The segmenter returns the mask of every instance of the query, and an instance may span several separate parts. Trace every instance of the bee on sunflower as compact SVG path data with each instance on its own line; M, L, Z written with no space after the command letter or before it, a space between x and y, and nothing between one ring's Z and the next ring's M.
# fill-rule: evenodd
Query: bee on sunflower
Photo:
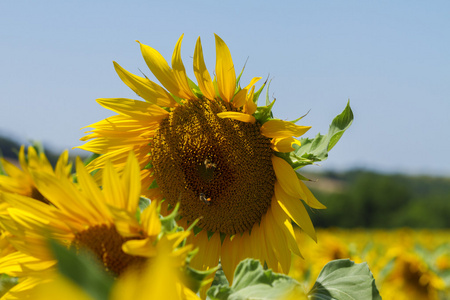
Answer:
M131 74L114 61L115 69L122 81L145 101L122 98L98 99L100 105L118 114L88 126L92 128L82 140L88 142L78 148L102 155L92 161L87 167L89 171L98 170L96 177L101 178L106 161L110 161L119 169L123 167L129 151L136 153L141 170L142 193L153 200L162 202L162 212L168 212L180 202L180 225L187 228L198 219L193 236L188 239L200 252L190 261L193 267L199 269L211 269L220 262L227 277L231 282L234 269L240 261L248 257L256 258L273 270L288 273L291 263L291 252L301 257L291 221L295 222L308 235L316 241L316 234L305 205L315 209L326 208L313 195L303 182L304 177L296 172L298 168L326 158L327 154L350 124L353 117L349 105L340 116L329 137L320 135L313 139L296 140L311 128L274 118L271 111L275 101L266 101L266 105L258 107L257 100L266 83L257 91L254 84L262 78L256 76L244 87L240 87L240 74L237 78L229 49L221 38L215 34L216 54L215 77L211 78L204 61L201 40L197 40L193 58L193 70L198 84L188 78L181 57L182 35L177 41L173 54L171 67L157 50L140 43L140 49L147 65L163 87L147 78Z

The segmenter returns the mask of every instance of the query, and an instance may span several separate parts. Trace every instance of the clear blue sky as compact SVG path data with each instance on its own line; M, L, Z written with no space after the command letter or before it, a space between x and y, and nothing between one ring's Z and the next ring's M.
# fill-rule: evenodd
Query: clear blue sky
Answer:
M0 132L25 141L29 139L39 140L56 151L81 145L82 127L114 114L95 103L96 98L121 97L135 98L134 93L121 83L113 68L113 59L131 72L151 74L141 56L136 39L159 50L169 61L177 38L184 33L182 56L187 69L192 76L192 59L196 38L201 35L208 68L213 71L215 54L213 33L217 33L228 44L238 71L248 59L243 82L255 76L271 77L270 96L277 98L274 114L281 119L292 120L311 110L301 125L312 125L309 136L326 132L333 117L340 113L349 98L355 115L354 123L320 168L308 167L317 170L340 169L360 167L384 171L450 175L450 1L270 1L114 1L4 1L0 1Z

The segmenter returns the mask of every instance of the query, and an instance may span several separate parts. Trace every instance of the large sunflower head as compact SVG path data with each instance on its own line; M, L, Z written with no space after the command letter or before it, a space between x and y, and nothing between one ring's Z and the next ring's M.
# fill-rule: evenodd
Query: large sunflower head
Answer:
M191 262L198 268L213 268L220 259L225 273L231 279L234 268L240 260L246 257L258 258L276 271L289 272L291 252L300 255L291 222L295 222L310 236L315 240L315 231L304 205L319 209L324 208L311 193L291 166L287 155L301 142L294 138L304 134L311 127L273 118L271 110L274 102L258 107L257 100L264 85L255 92L255 84L260 78L253 78L246 86L241 86L228 48L221 38L216 35L216 54L215 77L211 77L205 65L200 37L197 41L193 57L193 69L198 85L188 78L180 54L182 36L177 42L172 58L172 68L157 50L139 43L145 62L163 87L144 77L133 75L114 62L115 67L120 79L145 101L122 98L98 99L99 104L119 114L88 126L93 128L82 140L89 141L80 148L103 155L92 161L88 166L89 170L101 169L96 175L100 178L106 161L110 160L118 167L124 166L127 151L134 150L140 162L143 192L153 200L162 200L167 212L179 202L180 206L181 224L186 227L194 221L199 220L192 241L199 248L199 253Z

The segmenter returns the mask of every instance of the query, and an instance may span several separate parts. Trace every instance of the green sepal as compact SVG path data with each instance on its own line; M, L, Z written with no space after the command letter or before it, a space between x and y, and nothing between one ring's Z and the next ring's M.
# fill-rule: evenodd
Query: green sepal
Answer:
M327 160L328 152L333 148L342 136L345 131L349 128L353 120L353 113L348 102L343 112L334 118L331 124L327 135L322 135L319 133L314 139L304 138L301 139L301 146L293 145L295 150L290 153L288 161L294 169L297 169L315 162Z
M203 94L197 84L194 82L189 78L187 78L188 80L188 85L193 92L196 97L201 99L203 96Z
M178 104L183 105L182 101L183 99L178 97L175 95L171 93L170 94L172 97Z
M207 237L209 241L211 238L215 233L216 232L212 231L207 230Z
M312 180L308 178L297 172L295 172L296 175L298 179L299 179L303 181L312 181Z
M272 272L272 270L264 270L259 261L252 259L247 259L240 262L235 271L233 284L230 286L220 283L220 276L217 285L212 286L207 293L208 297L213 300L234 299L284 299L294 291L301 293L303 293L302 288L298 282L291 278L285 275Z
M194 226L193 231L194 235L196 235L202 231L203 229L197 226Z
M149 189L158 188L159 187L156 181L157 180L153 180L149 187L147 188Z
M326 264L320 273L312 289L308 294L308 298L314 300L334 300L348 300L371 299L381 300L381 297L375 284L375 280L366 262L364 263L357 264L347 259L341 259L339 260L334 260Z
M264 124L265 122L269 121L269 119L273 118L272 109L272 108L275 103L276 99L274 99L269 105L260 107L257 107L257 109L253 115L257 119L260 124Z
M139 205L138 203L140 211L142 211L148 207L151 201L147 198L143 196L140 196L139 201Z
M229 285L229 283L221 266L220 261L219 264L217 268L218 268L217 272L216 272L211 286L224 286L228 287Z
M38 155L43 154L45 154L45 151L43 145L40 141L34 140L32 140L31 143L33 147L36 151Z
M272 80L270 80L268 84L268 86L266 92L266 105L267 107L270 103L269 92L270 84Z
M2 296L5 294L13 287L18 284L18 278L9 276L6 274L1 274L0 277L0 296Z
M254 92L253 97L253 101L256 105L257 103L257 102L262 91L266 85L267 83L267 78L266 80L260 88L255 92Z
M307 113L296 119L289 122L296 124L294 123L296 123L300 120L302 119L309 114L310 110L307 112Z
M227 234L220 232L219 236L220 235L221 244L223 244L224 241L227 236Z
M148 169L153 168L153 165L151 160L150 162L148 162L146 166L145 165L144 169Z
M88 165L89 163L100 156L100 154L94 153L93 154L89 156L85 159L84 160L83 162L84 166Z
M206 283L204 282L205 278L216 271L217 271L218 267L212 268L208 270L203 271L197 270L187 265L184 271L186 276L184 277L186 278L185 283L188 288L195 292L199 292L197 291Z
M4 167L1 161L0 162L0 175L7 175L4 169ZM0 152L0 158L4 158L2 154Z
M172 232L177 231L178 227L179 227L176 222L176 218L178 215L178 211L181 203L177 203L173 210L171 211L169 215L161 217L160 216L161 226L162 226L160 235L162 235L166 233L167 232Z
M114 282L113 276L107 273L102 266L94 256L94 254L89 253L85 250L81 252L73 249L68 249L51 239L49 242L51 250L58 261L57 267L59 272L68 279L89 295L94 299L103 300L109 299L110 290Z
M236 79L235 95L241 88L240 87L240 80L246 66L247 60L244 64L244 65L240 73Z

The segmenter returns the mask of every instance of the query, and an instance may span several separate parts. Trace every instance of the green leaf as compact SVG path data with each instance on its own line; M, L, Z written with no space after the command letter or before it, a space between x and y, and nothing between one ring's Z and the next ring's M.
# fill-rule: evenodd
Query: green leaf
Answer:
M381 299L372 274L368 267L367 263L356 264L348 259L343 259L339 260L335 260L330 262L324 267L319 275L317 280L312 289L308 294L308 298L314 300L330 300L334 299L339 300L347 300L374 299L381 300Z
M214 279L212 283L212 286L219 286L217 285L229 286L229 283L220 265L218 266L220 266L219 270L215 273L215 275Z
M264 270L259 261L252 259L247 259L240 262L235 271L233 284L230 288L227 284L218 284L211 287L207 293L208 297L213 300L222 300L226 299L230 300L257 299L282 299L294 292L301 294L304 294L299 283L293 279L285 275L272 272L272 270Z
M0 277L0 297L7 293L8 291L18 283L18 278L14 277L11 277L5 274L1 274Z
M94 299L103 300L107 300L109 296L110 290L114 282L114 278L105 271L98 261L94 258L92 254L82 253L77 253L73 250L70 250L54 241L50 240L50 246L58 262L58 269L60 273L74 283Z
M254 114L254 116L258 121L261 124L263 124L273 117L272 110L272 108L275 103L276 99L275 99L269 104L270 105L257 107L257 109Z
M210 270L201 271L194 269L189 266L188 266L184 269L185 275L186 273L185 281L185 285L190 289L195 292L196 292L201 288L202 284L206 277L213 273L218 269L216 268L218 267L209 269Z
M147 198L143 196L140 196L139 201L139 207L140 211L142 211L147 208L150 204L150 199Z
M94 153L93 153L83 161L83 163L85 166L89 164L92 161L100 156L100 154Z
M289 159L294 169L297 169L306 165L313 164L314 162L327 160L328 152L333 148L352 123L353 119L353 113L348 102L343 112L334 118L329 128L327 135L322 135L319 133L314 139L306 138L301 138L301 146L294 145L294 151L290 153Z
M262 91L267 83L267 78L265 81L259 89L255 92L254 92L253 97L253 101L256 105L257 104L259 97ZM270 86L270 83L269 84Z

